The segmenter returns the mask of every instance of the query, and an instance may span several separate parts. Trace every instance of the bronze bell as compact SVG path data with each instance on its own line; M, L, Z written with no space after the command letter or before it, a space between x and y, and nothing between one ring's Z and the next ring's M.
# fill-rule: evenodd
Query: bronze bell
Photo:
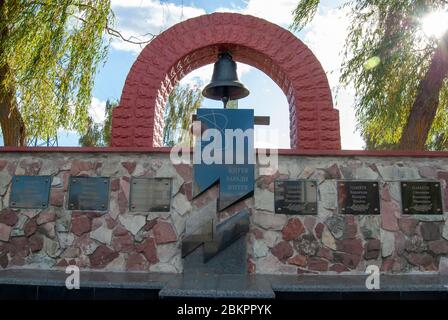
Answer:
M203 96L210 99L223 101L225 109L229 100L235 100L243 98L249 95L249 91L238 79L236 69L237 67L231 56L228 52L223 52L218 55L218 61L214 65L214 69L211 81L202 91Z

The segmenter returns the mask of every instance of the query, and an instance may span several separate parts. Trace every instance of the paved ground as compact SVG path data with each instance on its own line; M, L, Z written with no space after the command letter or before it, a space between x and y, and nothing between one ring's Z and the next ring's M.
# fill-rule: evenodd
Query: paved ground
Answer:
M66 290L65 285L66 275L63 271L9 270L1 270L0 275L0 299L111 299L115 298L142 299L175 298L216 298L285 299L303 299L310 298L325 299L364 298L390 298L394 299L423 297L448 299L448 276L443 276L436 274L382 275L380 279L381 290L368 290L365 285L366 276L342 275L306 275L294 276L286 275L282 276L266 275L216 275L206 274L182 275L154 273L131 273L95 272L87 271L81 272L80 284L81 290Z

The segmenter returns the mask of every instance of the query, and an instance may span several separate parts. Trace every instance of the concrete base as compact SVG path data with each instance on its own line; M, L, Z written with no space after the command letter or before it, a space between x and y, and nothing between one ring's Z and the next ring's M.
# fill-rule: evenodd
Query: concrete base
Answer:
M262 275L220 275L210 274L182 275L154 273L128 273L94 272L86 271L81 273L80 290L66 290L65 285L65 280L67 276L64 271L50 271L20 270L0 270L0 299L30 299L34 300L61 299L158 299L187 298L231 298L264 299L371 299L379 298L404 299L420 299L425 297L441 299L448 299L448 277L436 274L394 275L381 275L381 288L377 290L368 290L365 286L365 276L351 275L302 275L298 276Z

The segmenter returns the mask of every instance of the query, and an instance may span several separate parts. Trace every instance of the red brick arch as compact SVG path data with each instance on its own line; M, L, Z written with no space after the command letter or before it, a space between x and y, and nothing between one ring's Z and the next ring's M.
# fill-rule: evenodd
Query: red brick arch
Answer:
M294 35L281 27L256 17L232 13L213 13L184 21L165 31L143 49L128 74L123 90L119 107L114 109L112 127L112 147L162 147L163 113L168 95L174 86L188 73L202 66L215 62L219 50L229 50L236 61L248 64L262 71L278 84L285 94L289 103L291 148L298 150L312 149L321 150L340 150L339 113L333 106L331 93L325 73L321 65L312 52Z

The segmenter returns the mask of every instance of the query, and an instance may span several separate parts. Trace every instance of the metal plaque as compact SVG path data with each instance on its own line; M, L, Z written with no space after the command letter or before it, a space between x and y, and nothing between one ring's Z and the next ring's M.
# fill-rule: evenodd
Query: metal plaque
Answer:
M105 177L78 177L72 176L69 181L69 189L68 210L107 211L109 203L109 189L110 179Z
M306 180L275 180L274 185L274 197L275 213L288 214L317 214L317 185L316 181Z
M158 212L169 212L170 210L172 178L132 178L131 182L130 197L130 211L147 212L153 211Z
M339 213L343 214L364 215L376 215L380 214L379 186L377 181L338 181L338 201Z
M12 180L12 184L10 198L10 207L13 208L36 209L44 209L48 207L51 183L51 176L14 176Z
M443 214L441 186L439 182L408 181L403 181L401 184L402 210L403 214Z

